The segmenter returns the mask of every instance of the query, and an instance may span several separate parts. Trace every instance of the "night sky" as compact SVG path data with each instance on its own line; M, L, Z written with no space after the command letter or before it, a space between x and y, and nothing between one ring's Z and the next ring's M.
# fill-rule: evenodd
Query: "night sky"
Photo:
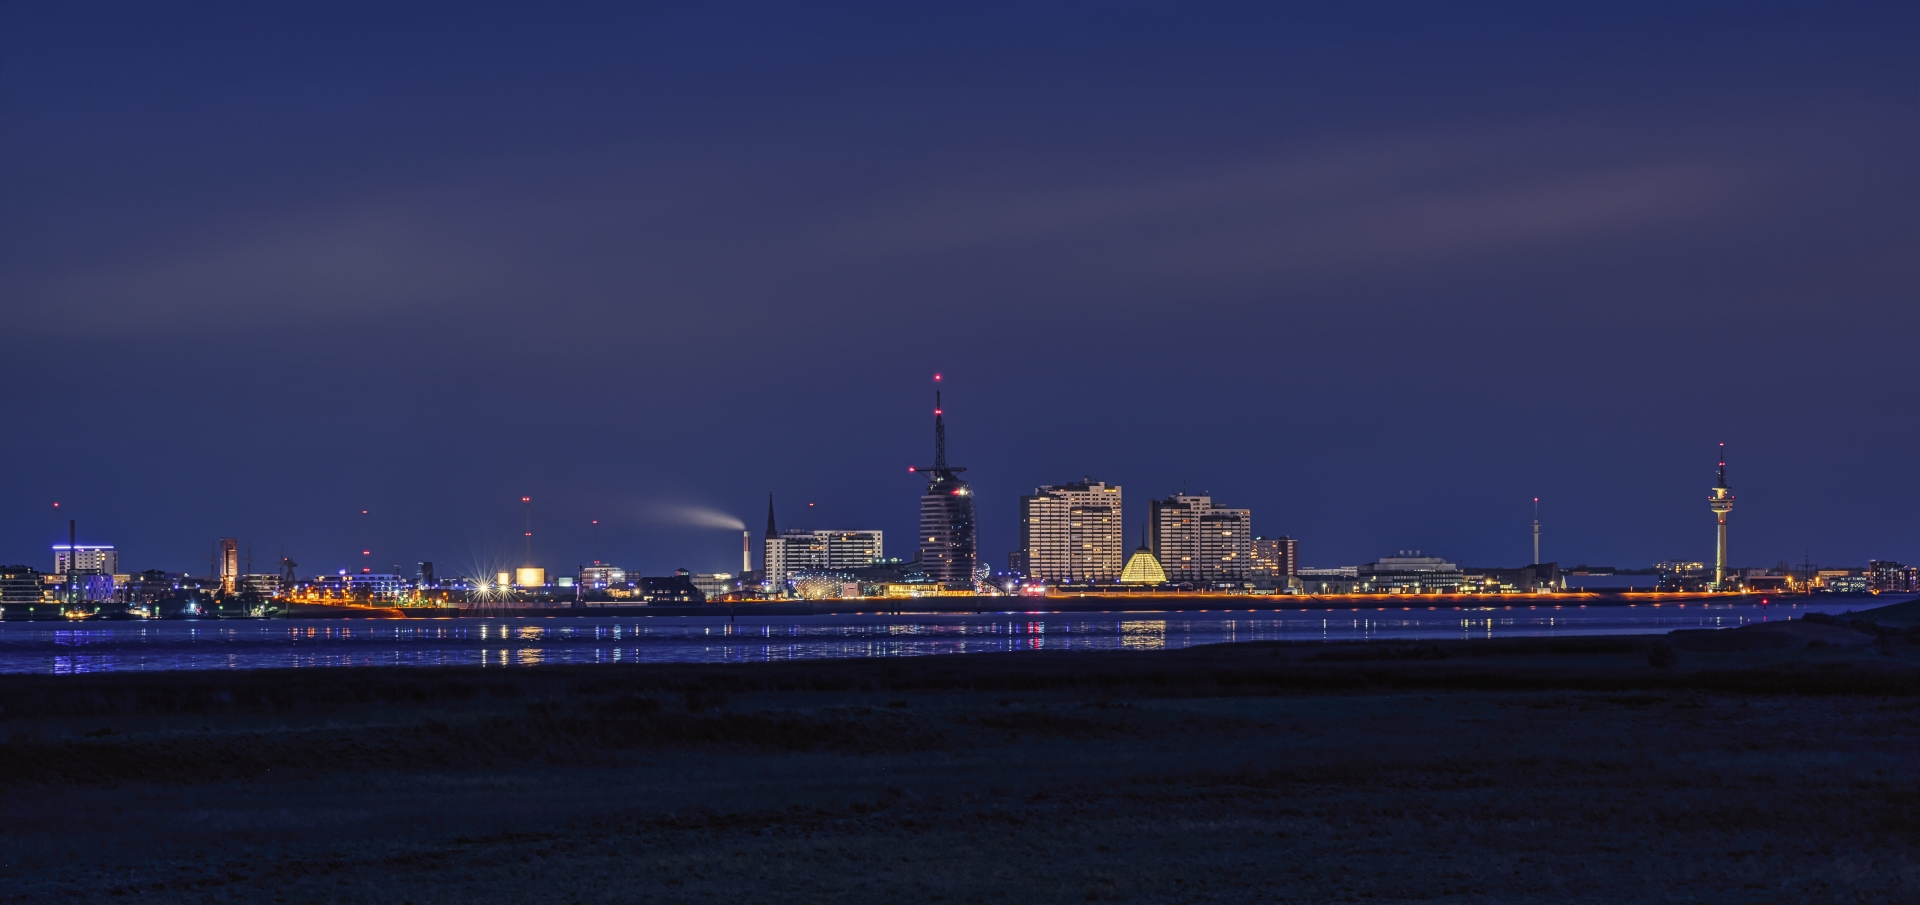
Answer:
M72 516L84 541L117 543L124 569L204 570L216 537L250 540L258 572L285 550L305 573L436 560L444 573L519 562L523 494L535 498L536 560L563 571L596 557L650 573L737 569L739 540L701 507L762 527L767 492L777 494L783 527L885 528L891 554L909 557L931 434L932 373L945 374L950 454L979 492L982 560L1002 567L1017 538L1017 496L1039 484L1091 476L1124 485L1132 538L1151 498L1186 488L1253 511L1255 533L1298 536L1306 565L1341 566L1412 548L1478 566L1527 562L1534 496L1540 497L1547 560L1639 567L1663 558L1712 559L1714 444L1729 444L1735 563L1920 561L1920 355L1920 4L1579 4L1067 5L144 3L0 3L0 380L0 560L47 568Z

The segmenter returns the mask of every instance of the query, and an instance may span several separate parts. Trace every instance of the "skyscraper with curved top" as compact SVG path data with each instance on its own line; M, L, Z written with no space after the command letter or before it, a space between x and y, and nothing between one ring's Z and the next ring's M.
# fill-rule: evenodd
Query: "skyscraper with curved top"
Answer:
M919 560L929 579L949 589L973 589L977 557L976 526L972 491L968 483L956 476L966 468L947 465L944 420L939 385L940 375L935 375L936 386L935 431L935 460L932 466L909 469L927 476L929 483L920 505Z

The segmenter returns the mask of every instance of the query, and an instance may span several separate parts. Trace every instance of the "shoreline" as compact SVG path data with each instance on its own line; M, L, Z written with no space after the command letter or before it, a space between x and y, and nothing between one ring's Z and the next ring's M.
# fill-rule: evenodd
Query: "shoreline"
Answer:
M1753 603L1762 605L1854 601L1884 605L1917 598L1913 594L1853 595L1566 592L1558 594L1468 595L1082 595L1028 598L959 596L892 599L881 598L765 603L714 603L694 606L610 605L547 607L413 607L294 603L286 614L270 616L215 615L199 617L166 617L164 621L208 621L280 619L387 619L661 617L723 617L866 616L1109 613L1296 612L1351 609L1401 610L1450 608L1480 610L1509 609L1517 607L1605 607ZM13 604L0 613L0 622L86 622L147 621L136 617L69 620L56 607Z

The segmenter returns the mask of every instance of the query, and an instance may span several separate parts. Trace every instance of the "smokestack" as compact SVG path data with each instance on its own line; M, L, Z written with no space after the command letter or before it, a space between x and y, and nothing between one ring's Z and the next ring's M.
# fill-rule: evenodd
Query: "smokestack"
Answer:
M746 573L751 571L750 539L751 532L743 530L742 547L742 568L741 573L744 578Z

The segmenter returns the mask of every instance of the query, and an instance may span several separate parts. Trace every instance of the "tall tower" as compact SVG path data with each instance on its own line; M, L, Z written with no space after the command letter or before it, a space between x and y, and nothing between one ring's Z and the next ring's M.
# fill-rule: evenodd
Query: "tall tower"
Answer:
M236 589L239 572L239 541L234 538L222 538L218 540L217 565L217 574L222 590L232 594Z
M1541 530L1541 524L1539 518L1539 498L1535 497L1534 502L1535 514L1532 525L1533 553L1532 564L1541 564L1540 544Z
M946 459L943 409L939 387L940 375L936 374L935 459L933 466L909 468L928 477L929 484L921 499L919 548L921 564L930 579L949 589L968 590L973 589L977 547L974 506L970 485L956 476L966 468L949 466Z
M1718 480L1708 499L1710 508L1717 516L1717 544L1713 590L1722 590L1728 563L1727 516L1733 507L1735 498L1727 484L1723 441L1719 446Z
M523 496L522 500L525 518L524 536L525 540L525 559L524 566L529 567L534 566L531 554L532 533L531 528L531 501L529 496Z

